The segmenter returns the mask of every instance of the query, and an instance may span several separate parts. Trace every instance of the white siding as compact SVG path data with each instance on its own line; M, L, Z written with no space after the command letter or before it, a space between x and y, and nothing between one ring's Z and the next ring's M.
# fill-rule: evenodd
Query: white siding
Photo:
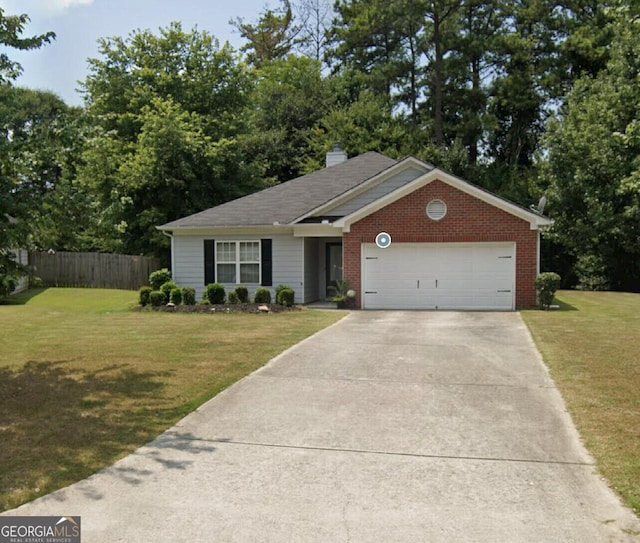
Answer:
M295 292L295 303L303 303L304 299L304 238L295 238L292 236L272 236L273 244L272 248L273 268L273 286L284 285L291 287Z
M333 209L323 212L327 215L346 216L386 195L420 177L424 172L417 169L410 168L406 170L363 193L356 196L347 202Z
M219 234L213 235L174 235L172 260L174 267L172 271L173 279L179 286L191 286L195 288L197 300L201 299L204 289L204 241L208 239L223 241L272 239L273 281L273 287L282 284L292 287L296 294L295 303L302 303L304 292L304 238L295 238L289 235L264 235L226 236ZM252 297L258 285L246 285L249 291ZM227 292L237 285L225 285ZM271 288L272 294L275 289Z

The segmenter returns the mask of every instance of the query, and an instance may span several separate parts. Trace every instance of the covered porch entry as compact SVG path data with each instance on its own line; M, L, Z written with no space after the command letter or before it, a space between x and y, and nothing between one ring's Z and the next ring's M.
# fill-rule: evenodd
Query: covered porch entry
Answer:
M329 299L332 295L330 287L336 285L336 281L343 279L343 245L341 237L328 237L316 238L306 237L304 246L305 294L304 299L308 302Z

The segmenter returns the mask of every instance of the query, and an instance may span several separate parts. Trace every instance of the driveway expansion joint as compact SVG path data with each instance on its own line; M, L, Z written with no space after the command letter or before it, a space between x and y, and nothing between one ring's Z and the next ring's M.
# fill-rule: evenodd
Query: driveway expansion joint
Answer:
M308 451L335 452L387 456L450 460L458 460L492 462L524 463L554 465L560 465L594 467L595 463L591 462L575 461L530 459L522 458L494 457L489 457L465 455L444 455L421 453L414 453L394 451L387 451L331 447L296 445L245 441L226 439L212 439L207 441L213 443L266 448L304 450Z

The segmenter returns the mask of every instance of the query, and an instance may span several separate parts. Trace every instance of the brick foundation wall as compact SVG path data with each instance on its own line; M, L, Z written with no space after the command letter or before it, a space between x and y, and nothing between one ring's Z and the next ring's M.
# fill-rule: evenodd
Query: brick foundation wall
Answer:
M528 222L473 197L439 180L436 180L403 198L351 225L351 231L343 235L344 265L344 277L357 291L356 307L361 307L362 301L360 290L361 282L361 243L375 243L375 236L382 231L389 233L394 243L419 242L516 242L516 309L534 307L536 302L535 283L537 260L537 230L532 230ZM426 214L426 206L432 199L440 199L447 204L447 215L439 221L430 220Z

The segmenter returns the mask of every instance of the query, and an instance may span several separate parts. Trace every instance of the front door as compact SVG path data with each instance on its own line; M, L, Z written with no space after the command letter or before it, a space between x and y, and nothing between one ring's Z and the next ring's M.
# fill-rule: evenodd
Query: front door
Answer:
M343 260L342 243L326 243L326 293L327 299L336 293L329 287L335 287L337 283L336 282L343 279Z

